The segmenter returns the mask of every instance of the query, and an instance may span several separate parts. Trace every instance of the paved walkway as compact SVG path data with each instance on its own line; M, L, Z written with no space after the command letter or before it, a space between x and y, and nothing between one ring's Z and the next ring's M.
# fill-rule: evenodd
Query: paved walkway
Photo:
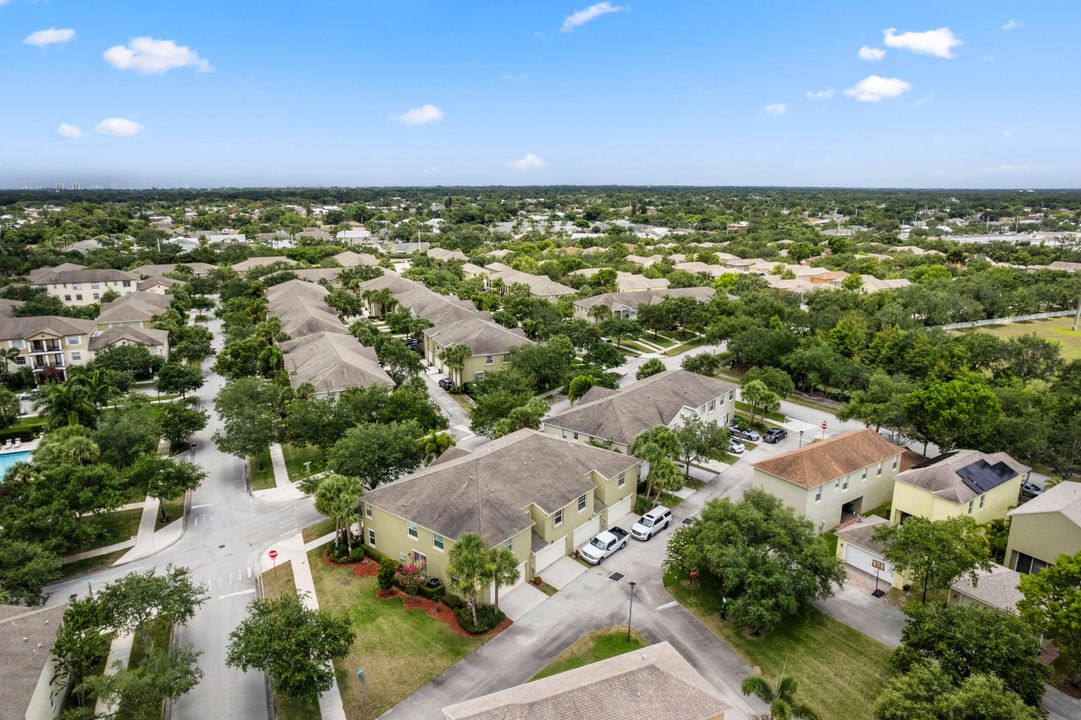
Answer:
M285 462L283 451L280 444L271 444L269 449L275 481L275 487L256 491L251 494L257 498L277 502L284 502L293 501L305 497L305 493L294 483L290 479Z
M274 560L269 559L269 548L262 555L261 572L266 572L277 562L290 562L297 593L303 593L303 604L310 609L319 609L318 601L307 553L334 540L335 533L330 533L308 543L304 543L302 533L298 532L274 546L279 556ZM345 712L336 678L332 676L332 686L320 696L319 701L321 716L324 720L346 720Z
M115 638L111 645L106 662L104 674L108 676L114 675L121 669L127 668L130 658L134 638L133 634L125 634ZM105 702L99 697L95 706L95 714L100 717L110 716L116 713L118 707Z

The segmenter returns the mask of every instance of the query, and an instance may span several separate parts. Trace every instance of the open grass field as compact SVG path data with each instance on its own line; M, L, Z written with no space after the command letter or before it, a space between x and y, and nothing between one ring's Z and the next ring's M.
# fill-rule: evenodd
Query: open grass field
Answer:
M248 458L250 478L250 487L251 491L255 491L272 488L276 486L274 476L269 450L265 450L257 457Z
M376 597L376 578L355 578L351 565L332 566L323 562L321 547L309 552L309 562L313 575L320 608L333 613L346 613L353 622L358 637L348 656L335 662L336 673L348 720L372 720L423 686L485 642L485 638L461 637L442 622L434 619L421 610L405 611L401 599L381 599ZM355 674L357 668L365 668L366 683L362 688Z
M666 574L665 585L671 595L698 617L712 632L726 642L751 664L757 666L772 683L783 672L799 681L798 697L817 711L823 720L846 720L871 717L873 703L892 672L889 662L890 649L815 609L811 609L805 617L787 621L781 629L757 638L749 635L741 628L722 620L717 611L720 596L707 585L699 584L693 591L679 579Z
M1081 330L1076 332L1072 330L1073 322L1073 317L1056 318L1029 322L990 326L969 330L952 331L951 334L960 334L972 332L985 332L993 335L1001 339L1008 339L1030 334L1035 334L1042 338L1059 342L1061 346L1062 357L1067 361L1081 358Z
M646 640L636 631L632 630L629 642L625 627L613 627L596 631L586 635L576 641L561 653L546 667L531 679L536 680L639 649L646 646Z

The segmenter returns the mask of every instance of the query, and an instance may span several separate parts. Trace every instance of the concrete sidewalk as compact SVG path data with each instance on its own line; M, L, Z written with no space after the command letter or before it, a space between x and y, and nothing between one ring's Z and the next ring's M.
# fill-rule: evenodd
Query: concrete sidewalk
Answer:
M114 675L120 670L127 668L130 658L134 637L133 633L116 636L111 645L106 662L104 674L108 676ZM99 697L95 706L95 714L99 717L112 716L119 708L105 702Z
M304 543L302 534L298 532L273 547L279 554L275 560L270 559L268 554L270 547L262 554L261 572L266 572L278 562L290 562L297 593L302 594L302 601L307 608L317 610L319 605L307 553L334 540L335 533L329 533L309 543ZM332 686L318 698L322 720L346 720L346 715L336 677L332 677Z
M276 443L269 446L269 452L271 458L276 487L252 492L253 497L276 502L284 502L296 500L305 497L305 493L294 483L290 480L281 445Z

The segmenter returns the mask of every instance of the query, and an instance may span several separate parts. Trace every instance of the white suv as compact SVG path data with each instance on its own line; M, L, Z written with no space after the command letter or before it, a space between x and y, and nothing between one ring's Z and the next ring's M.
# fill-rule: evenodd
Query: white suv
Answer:
M663 506L657 506L641 517L632 527L631 533L634 538L643 541L647 541L670 525L671 519L671 510Z

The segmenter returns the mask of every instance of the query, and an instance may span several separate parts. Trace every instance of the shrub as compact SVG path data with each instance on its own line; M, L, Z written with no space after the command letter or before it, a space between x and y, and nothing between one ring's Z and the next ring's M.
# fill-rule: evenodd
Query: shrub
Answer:
M449 608L456 610L464 606L464 602L459 596L452 593L445 593L442 598L442 602Z
M455 611L459 623L464 630L471 634L483 634L498 626L505 619L505 615L500 611L489 605L478 605L476 609L477 619L477 624L473 625L473 613L469 606L458 607Z
M364 560L366 555L365 548L362 546L357 546L350 552L349 557L350 561L354 562L358 562Z
M350 561L350 554L346 545L335 542L330 547L328 554L331 560L336 563L342 563Z
M365 546L364 549L367 556L372 559L378 563L382 563L385 558L386 557L373 548L369 546Z
M393 587L398 567L398 564L386 557L381 559L377 577L378 586L380 590L387 591Z
M420 587L419 591L422 596L431 600L438 600L444 596L446 588L442 581L437 578L430 578Z

